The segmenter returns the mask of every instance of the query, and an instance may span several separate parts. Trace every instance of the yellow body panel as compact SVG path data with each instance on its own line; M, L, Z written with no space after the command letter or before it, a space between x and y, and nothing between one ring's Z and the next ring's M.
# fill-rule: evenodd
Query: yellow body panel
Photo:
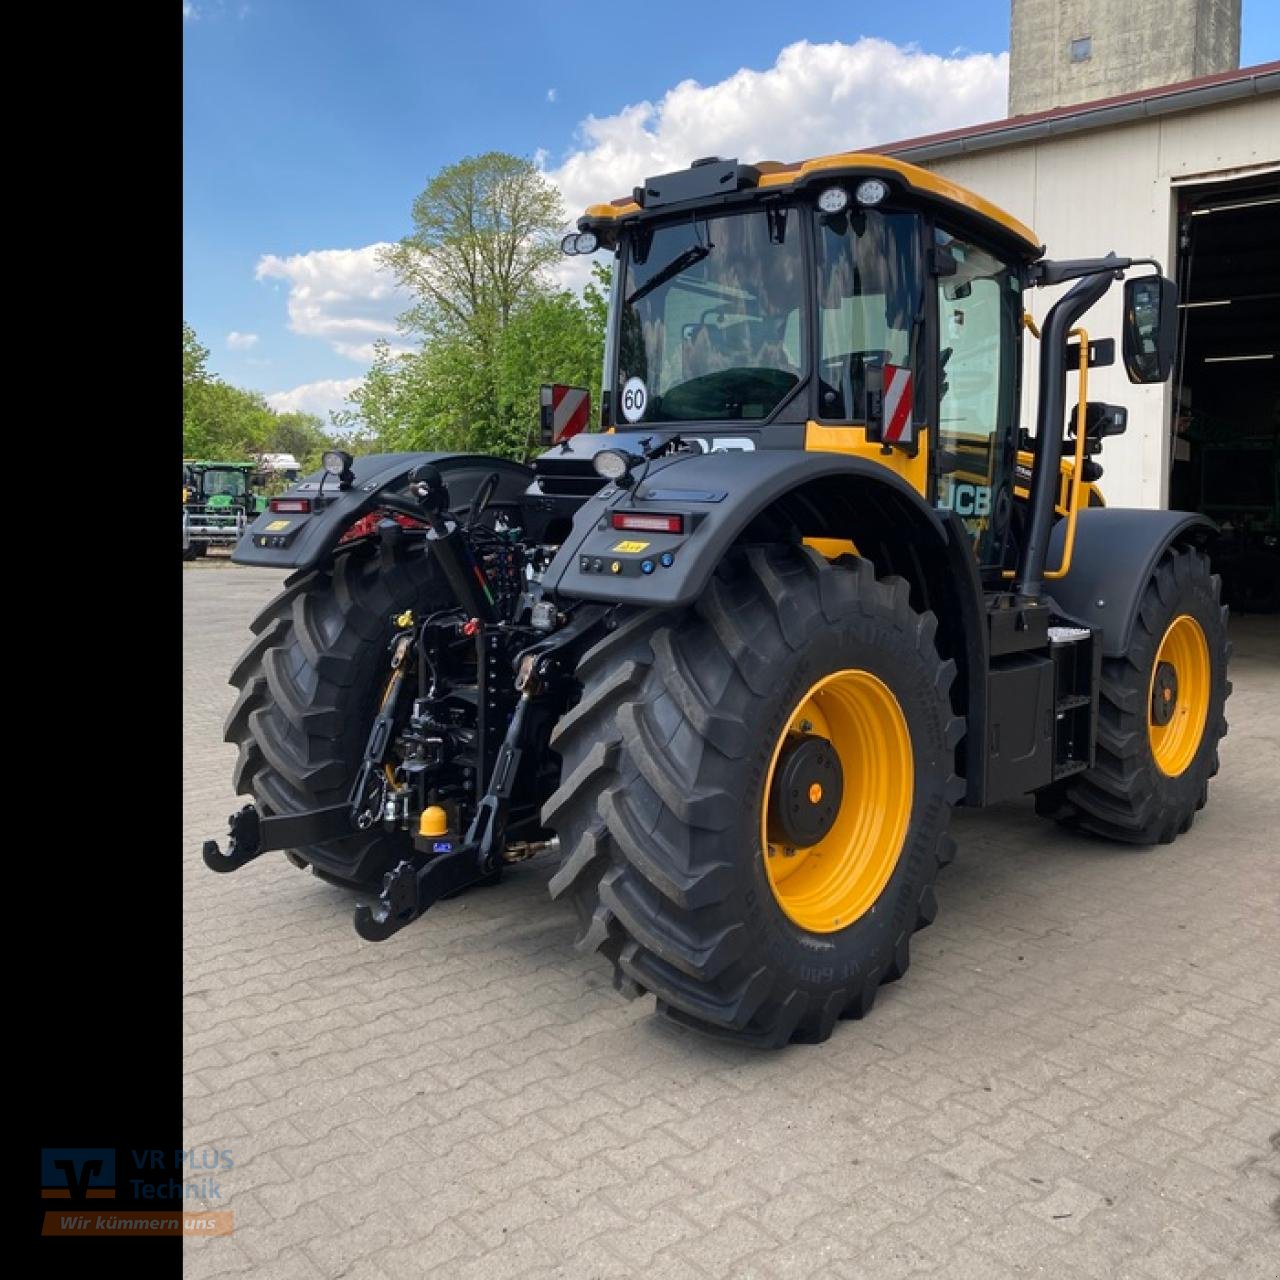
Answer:
M825 559L834 560L845 554L858 555L857 547L852 540L815 537L802 539L803 544L815 548Z
M823 172L855 169L873 176L877 172L888 174L906 183L912 191L958 205L995 224L1021 242L1032 258L1040 256L1043 246L1033 230L991 202L962 186L912 164L886 156L864 152L841 152L786 165L765 161L755 165L762 171L757 189L766 190L793 186ZM642 212L633 200L624 200L611 204L595 204L588 207L584 217L589 220L616 220Z
M918 428L918 448L914 458L904 449L868 441L866 426L829 426L810 420L806 425L805 450L835 452L865 458L878 464L904 479L923 497L927 495L928 475L928 450L929 432L925 427Z

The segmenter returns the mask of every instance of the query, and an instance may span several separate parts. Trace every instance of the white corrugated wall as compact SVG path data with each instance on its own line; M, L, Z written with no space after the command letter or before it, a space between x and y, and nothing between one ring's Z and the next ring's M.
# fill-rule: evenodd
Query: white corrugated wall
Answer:
M1054 258L1100 256L1112 249L1121 256L1157 258L1172 275L1175 252L1175 184L1197 176L1220 175L1225 178L1280 165L1280 97L1268 95L1139 122L929 162L924 165L986 197L1033 228ZM1090 372L1090 397L1129 406L1129 432L1107 442L1101 460L1106 471L1101 486L1110 505L1153 507L1166 505L1168 476L1170 384L1153 387L1131 385L1124 374L1117 348L1116 366ZM1091 337L1120 337L1121 291L1119 284L1083 319ZM1034 424L1036 344L1028 335L1024 365L1022 423ZM1039 322L1065 287L1029 292L1029 309ZM1068 406L1075 404L1074 375L1068 387Z

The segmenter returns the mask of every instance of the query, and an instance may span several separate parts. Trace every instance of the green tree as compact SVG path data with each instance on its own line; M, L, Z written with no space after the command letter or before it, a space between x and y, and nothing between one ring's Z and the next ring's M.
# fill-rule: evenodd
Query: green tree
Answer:
M209 351L200 342L194 329L184 321L182 335L183 377L183 456L224 460L242 460L264 452L292 452L304 467L318 467L320 454L333 443L317 416L300 413L276 414L260 392L232 386L208 371Z
M275 413L266 441L265 452L289 453L295 456L305 471L319 467L322 453L336 443L325 430L322 420L316 415L300 412Z
M405 329L434 338L442 327L505 326L519 302L540 286L544 272L558 257L557 235L566 218L558 191L528 159L491 151L447 166L431 179L412 205L413 231L382 256L399 281L415 295L415 305L401 318Z
M608 270L599 266L581 296L566 290L533 291L514 308L505 327L490 323L444 329L418 352L394 356L385 342L377 346L374 363L363 383L350 398L351 410L338 416L338 424L356 429L352 442L362 450L422 450L462 448L520 459L537 440L540 383L557 381L589 388L598 404L607 304Z

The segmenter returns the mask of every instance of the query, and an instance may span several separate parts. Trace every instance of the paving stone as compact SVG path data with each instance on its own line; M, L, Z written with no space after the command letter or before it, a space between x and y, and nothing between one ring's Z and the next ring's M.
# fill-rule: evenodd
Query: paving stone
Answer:
M1173 846L1137 851L1075 837L1035 818L1029 799L955 817L958 859L938 881L939 920L912 942L912 973L884 991L870 1019L841 1024L827 1044L760 1055L654 1021L651 1000L621 1001L600 962L573 950L573 913L546 900L550 869L531 862L491 890L463 895L383 945L362 943L350 928L350 897L269 856L231 877L210 876L199 857L200 840L224 830L235 751L221 742L221 723L234 697L224 678L281 575L198 562L185 567L184 1089L186 1145L230 1148L237 1166L222 1180L235 1236L183 1242L186 1274L275 1280L546 1277L552 1280L747 1277L1042 1277L1046 1280L1275 1280L1280 1237L1280 879L1276 872L1280 620L1235 619L1231 727L1207 809Z

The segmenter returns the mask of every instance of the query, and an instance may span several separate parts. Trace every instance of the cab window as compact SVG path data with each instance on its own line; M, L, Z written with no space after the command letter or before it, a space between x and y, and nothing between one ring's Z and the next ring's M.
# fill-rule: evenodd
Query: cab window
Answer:
M1000 563L1011 510L1014 454L1013 428L1017 390L1017 359L1022 307L1020 285L1016 271L986 249L938 229L935 241L954 271L938 278L939 353L938 504L956 510L968 529L982 564Z
M830 420L866 421L867 369L892 365L912 369L917 422L922 420L924 402L920 363L924 329L924 289L920 261L919 224L915 215L859 208L832 215L817 213L817 236L819 417Z

